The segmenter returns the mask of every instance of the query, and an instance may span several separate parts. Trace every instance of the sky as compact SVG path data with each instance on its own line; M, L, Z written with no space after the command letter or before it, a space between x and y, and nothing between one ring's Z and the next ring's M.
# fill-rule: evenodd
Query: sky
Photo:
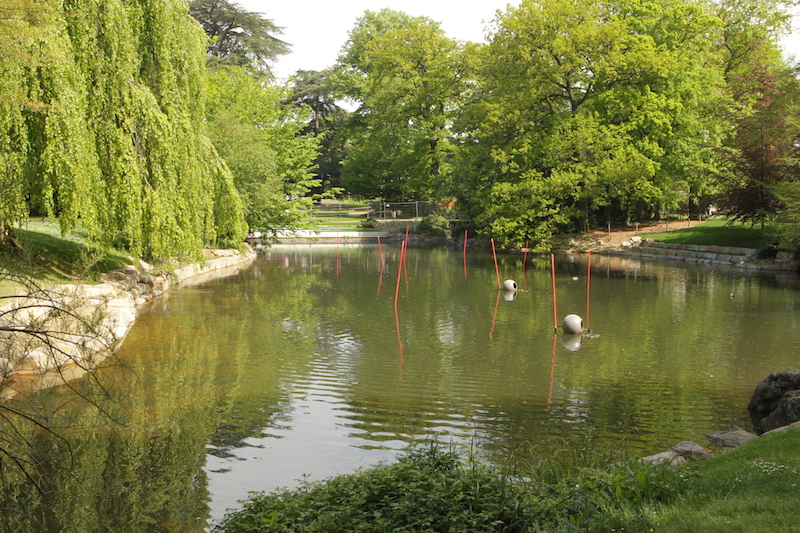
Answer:
M480 0L473 2L462 0L282 0L278 2L271 0L234 0L249 11L262 13L280 27L284 28L282 39L292 45L292 53L279 59L272 69L278 79L284 79L300 70L322 70L334 64L349 32L366 10L375 11L387 8L403 12L411 16L425 16L439 23L449 37L465 41L484 42L485 26L493 20L498 9L504 10L510 0Z
M492 22L498 9L504 12L507 4L518 5L519 0L480 0L476 2L461 0L285 0L278 2L271 0L234 0L247 10L262 13L277 25L284 28L282 39L292 45L292 53L281 57L273 67L273 72L279 80L284 80L299 70L322 70L333 65L338 55L357 19L367 10L376 11L386 7L413 16L425 16L440 23L442 28L449 37L465 41L485 42L486 26ZM782 42L785 52L800 58L800 7L793 22L793 34Z

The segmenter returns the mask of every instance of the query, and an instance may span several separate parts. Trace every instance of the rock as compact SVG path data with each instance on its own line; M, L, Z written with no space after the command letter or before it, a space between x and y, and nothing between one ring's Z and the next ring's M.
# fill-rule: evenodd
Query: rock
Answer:
M747 407L755 430L760 434L765 432L791 423L800 420L800 370L793 370L771 374L763 379L756 387Z
M136 283L135 288L139 290L139 295L144 295L149 293L151 288L147 285L143 283Z
M709 457L704 448L697 444L689 441L681 441L670 450L687 460L705 460Z
M785 393L771 413L759 421L755 427L756 431L760 434L800 421L800 390L793 390Z
M740 428L736 427L724 432L723 432L706 435L705 438L711 442L731 447L737 447L758 437L757 436Z
M679 466L685 463L686 459L674 451L670 450L670 451L660 453L642 458L641 460L644 461L656 464L663 463L669 463L670 466L675 467Z
M790 429L800 429L800 421L796 422L794 422L786 426L783 426L766 432L761 435L761 436L765 436L771 434L781 432Z

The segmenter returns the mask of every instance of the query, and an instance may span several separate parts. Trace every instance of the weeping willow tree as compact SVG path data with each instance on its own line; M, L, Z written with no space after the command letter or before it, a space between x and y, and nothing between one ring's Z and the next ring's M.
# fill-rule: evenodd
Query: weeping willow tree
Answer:
M64 232L81 223L95 243L120 247L146 259L188 254L221 240L241 240L246 231L241 205L228 168L203 134L206 37L181 0L12 0L0 9L0 92L5 96L0 103L0 190L0 239L13 246L13 226L25 220L31 212L58 216Z

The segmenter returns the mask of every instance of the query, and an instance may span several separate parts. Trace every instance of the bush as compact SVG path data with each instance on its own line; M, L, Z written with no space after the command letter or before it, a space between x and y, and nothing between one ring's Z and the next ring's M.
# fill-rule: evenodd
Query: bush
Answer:
M528 519L536 514L530 503L534 500L525 497L525 485L514 483L507 476L483 465L473 458L465 462L453 451L434 446L411 452L393 464L380 466L316 483L307 483L295 490L252 496L241 510L228 514L213 531L231 533L280 532L328 533L391 532L397 533L497 531L510 532L528 531Z
M360 227L363 229L372 229L376 228L377 222L378 221L374 218L369 217L365 219L360 223Z
M420 221L415 230L415 233L425 236L434 237L446 237L449 231L449 221L444 216L438 215L428 215Z
M383 465L316 483L307 483L295 490L253 495L241 510L230 513L213 530L219 533L291 532L304 533L333 533L524 532L570 533L574 532L649 531L657 514L680 496L682 478L667 465L625 460L623 456L600 454L591 447L564 456L559 452L527 461L523 479L489 468L471 456L466 458L435 445L408 453L393 464Z

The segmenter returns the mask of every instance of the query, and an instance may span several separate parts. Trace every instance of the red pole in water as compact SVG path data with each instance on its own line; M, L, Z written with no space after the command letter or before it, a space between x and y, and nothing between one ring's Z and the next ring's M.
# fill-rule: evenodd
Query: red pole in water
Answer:
M385 263L384 258L382 251L382 248L380 236L377 237L377 238L379 250L379 254L381 262L382 268L383 269Z
M406 292L408 292L408 279L407 256L407 248L408 242L409 226L406 226L405 240L404 240L402 253L403 261L404 275L406 288Z
M523 256L523 272L526 268L526 262L529 246L529 241L526 241L525 246L525 250Z
M497 259L494 241L492 237L491 242L492 250L493 254L497 280L498 289L502 289L502 285L500 279L499 269Z
M588 253L587 279L587 289L586 312L586 325L588 331L589 329L590 299L590 294L591 272L591 250L589 250Z
M551 267L552 289L553 306L554 326L554 331L557 330L557 309L556 290L555 267L555 263L554 256L555 255L551 254Z
M402 277L404 256L405 254L405 248L406 244L404 240L401 246L401 250L400 255L398 266L398 275L396 285L396 289L394 305L396 309L397 308L400 286L400 282Z
M467 277L467 260L466 256L467 248L468 230L465 230L464 237L463 257L464 269L464 274L465 280Z
M340 264L339 251L339 224L337 220L336 225L336 276L338 279L339 275Z

